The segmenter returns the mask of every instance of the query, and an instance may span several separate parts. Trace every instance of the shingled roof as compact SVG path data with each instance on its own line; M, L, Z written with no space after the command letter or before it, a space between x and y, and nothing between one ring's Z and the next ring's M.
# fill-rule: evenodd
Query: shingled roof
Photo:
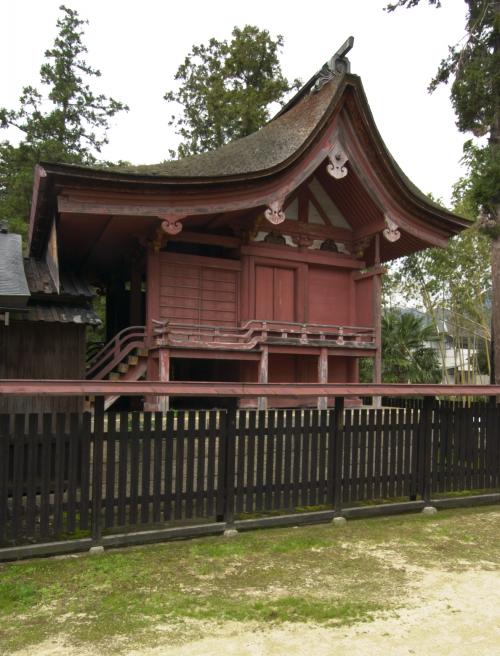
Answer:
M245 175L268 170L280 165L297 152L307 142L327 112L339 88L342 76L335 77L316 94L302 94L300 101L295 103L285 112L281 113L257 132L229 143L213 151L159 164L125 167L118 167L121 171L146 175L176 177L219 177Z
M13 318L18 320L41 321L98 325L102 322L92 308L90 301L95 294L94 290L84 281L73 273L64 272L60 273L60 285L58 290L46 262L32 258L22 258L22 239L20 235L1 231L0 236L0 310L12 312Z
M318 151L317 146L332 138L331 127L338 116L340 143L344 140L345 120L349 120L360 136L361 147L385 184L391 185L391 194L416 216L451 236L466 227L469 222L432 201L408 179L389 152L376 127L360 78L349 72L349 67L331 66L339 61L335 54L302 88L269 123L255 133L227 144L213 151L177 160L145 165L87 166L41 162L36 171L30 230L30 254L40 258L46 246L58 200L57 195L63 188L96 190L101 189L118 193L149 192L175 194L176 210L180 213L185 206L188 214L204 213L207 207L215 207L217 212L240 209L243 196L253 194L253 203L262 190L262 205L270 201L266 191L310 153L316 152L316 157L330 152L325 144ZM353 157L347 166L355 168ZM349 64L345 58L339 62Z
M0 231L0 308L4 309L23 308L26 304L30 296L30 292L27 282L23 265L22 248L22 239L20 235L16 234L10 234L5 231Z

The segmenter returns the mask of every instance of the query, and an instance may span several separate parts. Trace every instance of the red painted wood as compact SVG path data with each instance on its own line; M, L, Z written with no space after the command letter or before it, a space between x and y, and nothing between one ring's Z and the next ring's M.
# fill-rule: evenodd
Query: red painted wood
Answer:
M266 384L229 382L220 383L208 382L173 382L165 383L149 381L130 381L124 382L112 381L56 380L27 380L1 379L0 384L0 394L15 396L30 396L36 394L43 396L77 396L117 394L126 396L167 394L171 396L232 396L236 397L283 396L294 398L321 396L370 396L374 395L399 397L412 396L500 396L500 385L441 385L409 384L405 385L395 384L353 384L339 383L335 384L303 383L299 384L283 383L270 383Z
M255 318L262 320L274 320L274 268L271 266L257 265L255 268L255 287L256 291L255 304Z
M370 326L374 325L373 288L373 277L365 278L354 281L355 291L355 302L356 316L355 321L356 325L361 325Z
M160 282L160 318L167 321L207 325L220 325L235 326L238 322L239 262L228 260L192 256L176 255L172 257L170 253L160 253L160 264L161 275Z
M256 281L255 318L261 320L293 322L297 320L296 301L297 288L296 269L279 266L272 266L257 264L255 268Z
M245 255L249 255L270 260L286 260L290 267L292 263L301 264L310 264L361 270L366 266L365 262L344 254L314 250L300 251L296 248L275 246L270 244L260 243L257 245L245 246L241 248L241 253Z
M296 321L297 314L295 305L296 289L296 272L292 269L287 269L279 267L274 267L274 314L273 319L280 321Z
M326 323L334 325L349 325L351 321L350 309L351 303L349 290L350 280L349 270L310 266L308 275L309 281L308 295L309 309L309 315L308 320L312 323Z

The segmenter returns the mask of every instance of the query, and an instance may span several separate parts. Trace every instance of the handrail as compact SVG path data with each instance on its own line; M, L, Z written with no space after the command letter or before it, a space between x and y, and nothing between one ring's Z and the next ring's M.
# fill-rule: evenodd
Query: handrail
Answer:
M278 321L250 320L239 326L213 326L198 324L189 324L164 321L154 321L153 334L157 337L157 345L186 346L197 346L201 344L211 349L220 349L224 348L246 350L252 349L260 343L269 343L286 341L290 343L298 341L301 345L348 346L372 347L375 341L375 331L373 327L359 326L345 326Z
M146 343L146 330L145 326L130 326L120 331L89 361L86 376L87 379L102 379L135 348L144 348Z

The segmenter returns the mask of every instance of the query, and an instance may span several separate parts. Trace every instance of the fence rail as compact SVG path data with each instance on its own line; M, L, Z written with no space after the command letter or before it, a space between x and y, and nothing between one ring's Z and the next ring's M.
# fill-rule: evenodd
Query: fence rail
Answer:
M231 524L236 516L246 513L293 512L312 507L334 508L338 514L346 507L376 500L431 498L431 494L500 489L500 406L473 403L470 407L455 407L426 400L419 407L382 409L286 410L259 411L245 410L180 411L164 413L132 412L84 414L0 415L0 547L88 536L97 544L104 533L221 521Z

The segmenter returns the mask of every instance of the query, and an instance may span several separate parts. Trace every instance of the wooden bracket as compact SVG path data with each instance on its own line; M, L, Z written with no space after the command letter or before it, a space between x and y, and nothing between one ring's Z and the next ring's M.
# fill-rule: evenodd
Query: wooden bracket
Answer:
M291 237L294 244L295 244L300 248L308 248L313 245L314 239L310 234L299 233Z
M394 220L390 218L388 214L385 214L384 218L386 227L383 231L383 236L390 242L395 242L399 240L401 236L398 224Z
M277 225L285 221L286 216L283 207L286 198L282 197L271 202L266 210L265 209L264 215L267 220L274 225Z
M171 235L177 235L182 231L183 225L181 221L188 215L182 214L167 214L159 217L164 220L162 221L161 228L166 234Z
M351 254L358 258L362 257L372 241L373 235L368 236L363 238L352 242L351 250Z
M336 179L340 179L346 176L349 170L344 166L348 160L348 157L340 143L336 142L328 155L328 158L330 162L327 166L327 172Z

